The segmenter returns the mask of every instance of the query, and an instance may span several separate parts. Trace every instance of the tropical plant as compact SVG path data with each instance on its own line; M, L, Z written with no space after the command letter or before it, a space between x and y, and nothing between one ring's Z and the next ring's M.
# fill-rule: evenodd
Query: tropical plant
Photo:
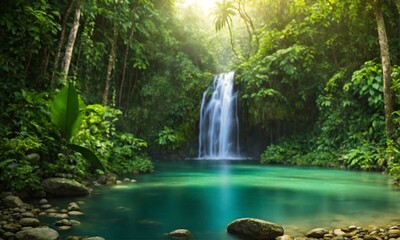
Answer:
M78 94L74 86L70 82L62 89L54 99L52 107L51 119L54 124L60 129L68 143L69 141L68 147L82 154L83 157L90 161L93 166L105 172L105 169L103 165L96 155L90 149L71 143L72 137L76 135L81 127L83 115L85 110L86 106Z

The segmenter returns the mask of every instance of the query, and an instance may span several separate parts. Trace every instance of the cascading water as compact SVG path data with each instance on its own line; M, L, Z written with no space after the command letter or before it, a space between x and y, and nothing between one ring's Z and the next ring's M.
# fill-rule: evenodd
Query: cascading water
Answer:
M235 159L240 158L239 131L239 124L237 110L237 93L234 89L234 72L232 72L221 74L215 77L212 86L211 84L203 94L200 113L199 138L199 143L198 158L203 159Z

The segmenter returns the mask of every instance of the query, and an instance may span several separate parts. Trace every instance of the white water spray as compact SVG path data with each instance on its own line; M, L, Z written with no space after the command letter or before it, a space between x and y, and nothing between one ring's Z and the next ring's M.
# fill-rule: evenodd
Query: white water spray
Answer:
M239 124L237 110L237 93L234 89L234 72L232 72L221 74L215 77L212 85L210 85L204 93L201 104L199 132L199 143L198 158L203 159L235 159L240 158L239 131Z

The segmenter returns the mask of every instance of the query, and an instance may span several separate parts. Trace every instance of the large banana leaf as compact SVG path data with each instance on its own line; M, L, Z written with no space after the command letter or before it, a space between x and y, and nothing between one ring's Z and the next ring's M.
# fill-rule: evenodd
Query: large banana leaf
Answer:
M84 108L86 107L84 103L80 98L75 88L72 84L68 84L63 88L55 98L53 102L51 116L51 120L63 133L67 141L68 141L76 134L80 127L82 122L83 112Z
M78 145L72 144L68 144L69 148L78 152L82 154L82 156L90 162L94 167L103 171L104 173L105 169L104 166L96 155L89 149Z

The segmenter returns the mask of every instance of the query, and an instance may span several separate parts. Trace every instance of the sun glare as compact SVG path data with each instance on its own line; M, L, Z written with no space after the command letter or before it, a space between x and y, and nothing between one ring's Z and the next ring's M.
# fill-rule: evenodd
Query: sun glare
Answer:
M195 4L203 8L203 9L207 11L214 7L215 6L215 2L219 0L182 0L182 5L185 7Z

